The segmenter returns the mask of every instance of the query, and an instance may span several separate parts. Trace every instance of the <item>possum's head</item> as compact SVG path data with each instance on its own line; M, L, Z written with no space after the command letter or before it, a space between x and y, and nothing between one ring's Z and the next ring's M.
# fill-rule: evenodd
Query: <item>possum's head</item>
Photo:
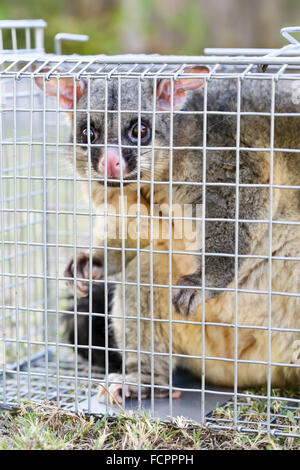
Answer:
M180 110L185 104L189 91L201 88L204 83L204 78L200 75L210 72L206 66L193 66L185 68L184 72L187 76L173 81L174 86L169 78L157 80L146 78L142 80L132 77L112 77L108 79L95 78L76 80L72 77L61 76L59 81L55 76L44 82L43 78L37 78L36 83L41 89L45 88L48 95L59 96L60 107L69 110L75 110L68 115L75 120L76 135L72 135L72 142L76 141L76 169L79 175L86 177L90 175L103 184L106 175L109 185L119 185L121 177L125 183L134 182L140 174L140 180L151 180L152 170L155 180L165 181L169 176L170 149L172 145L171 136L171 110Z

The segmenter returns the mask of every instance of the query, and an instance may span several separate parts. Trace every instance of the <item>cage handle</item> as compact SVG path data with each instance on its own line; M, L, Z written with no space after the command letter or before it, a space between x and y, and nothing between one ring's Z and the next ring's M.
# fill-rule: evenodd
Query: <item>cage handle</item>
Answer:
M280 31L281 35L290 43L281 48L271 52L266 55L262 56L265 58L272 57L276 57L281 55L285 52L291 52L291 50L298 50L299 48L299 54L300 52L300 42L289 33L296 33L300 32L300 26L295 26L293 27L286 27L281 29ZM259 72L266 72L267 68L268 68L268 64L258 64L257 68Z
M85 42L89 40L89 35L77 34L63 33L59 33L55 35L54 44L55 53L58 55L62 55L62 47L61 43L66 40L68 41L81 42Z
M282 36L292 44L295 45L300 45L299 41L290 34L291 33L296 33L300 32L300 26L297 26L293 27L288 27L282 28L280 32Z
M300 51L300 42L289 33L296 33L300 32L300 26L295 26L293 27L286 27L281 29L280 31L281 35L290 43L281 48L266 55L265 57L273 57L277 56L282 55L282 53L287 51L288 52L292 50L299 49L299 53Z

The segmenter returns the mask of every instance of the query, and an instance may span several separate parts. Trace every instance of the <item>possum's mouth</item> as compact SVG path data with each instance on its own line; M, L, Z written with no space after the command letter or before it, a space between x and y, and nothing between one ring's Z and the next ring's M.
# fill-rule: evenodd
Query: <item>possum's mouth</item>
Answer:
M107 178L107 186L112 187L119 187L121 184L121 180L123 184L123 186L127 186L131 184L136 184L137 180L138 180L137 176L137 172L135 169L134 171L127 175L122 180L118 179ZM99 184L104 185L105 185L105 180L102 176L101 179L98 180ZM143 174L142 170L141 172L140 170L140 180L142 180Z

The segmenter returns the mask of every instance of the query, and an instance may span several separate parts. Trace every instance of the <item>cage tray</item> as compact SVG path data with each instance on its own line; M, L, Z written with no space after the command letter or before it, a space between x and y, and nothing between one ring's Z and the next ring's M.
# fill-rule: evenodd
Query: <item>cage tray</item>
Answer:
M59 363L59 380L57 376L57 364L54 353L49 352L49 354L41 353L30 361L30 368L28 368L28 361L24 361L18 369L16 365L11 365L6 373L6 380L0 380L0 398L5 394L6 402L13 403L24 401L40 402L44 400L55 401L68 410L85 412L92 414L103 414L119 412L119 408L115 406L108 408L105 403L99 403L97 397L99 386L96 381L105 379L103 373L95 368L93 368L89 385L84 378L88 369L86 362L78 361L76 373L74 366L74 357L60 358ZM172 400L172 415L200 421L202 415L201 404L202 398L201 383L185 370L179 370L174 374L173 383L174 387L185 388L189 391L183 391L180 398ZM153 408L150 397L141 401L141 408L137 399L126 399L126 411L144 411L157 417L165 419L170 417L170 402L168 398L155 398ZM231 398L230 389L211 387L205 385L205 415L207 415L217 407ZM150 411L154 409L154 414ZM46 376L45 371L48 371Z

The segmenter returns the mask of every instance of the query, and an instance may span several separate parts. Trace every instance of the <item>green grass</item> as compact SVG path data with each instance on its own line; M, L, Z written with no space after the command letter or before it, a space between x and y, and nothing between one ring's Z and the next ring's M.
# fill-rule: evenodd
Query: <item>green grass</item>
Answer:
M215 431L179 417L174 423L165 423L158 419L153 419L146 415L139 416L124 412L113 418L107 416L100 419L93 417L87 418L83 416L66 411L51 403L43 403L39 405L23 405L19 411L15 412L0 411L0 450L18 449L29 450L73 450L77 449L96 450L155 450L188 449L192 450L203 449L217 449L221 450L232 449L267 450L300 450L300 438L284 437L275 437L259 432L255 434L244 434L229 430ZM220 408L215 411L220 416L229 411ZM252 411L260 414L261 410L254 405ZM287 419L296 419L296 415Z

